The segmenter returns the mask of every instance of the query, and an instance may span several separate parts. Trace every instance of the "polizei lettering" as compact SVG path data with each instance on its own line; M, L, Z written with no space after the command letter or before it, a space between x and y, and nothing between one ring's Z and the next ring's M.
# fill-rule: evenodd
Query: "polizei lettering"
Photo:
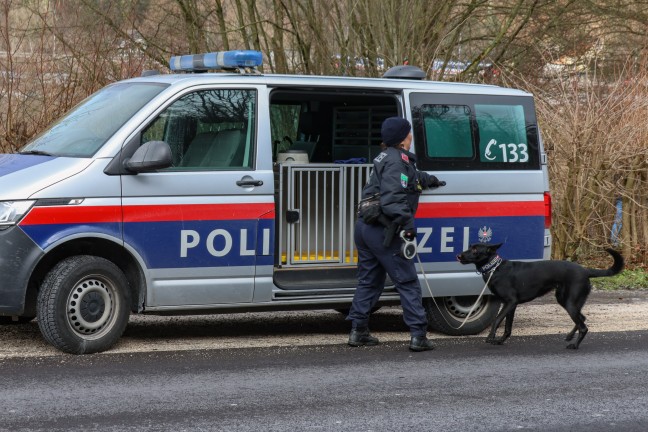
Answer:
M207 251L211 255L215 257L223 257L233 253L243 256L266 255L270 255L270 229L267 228L262 230L261 247L257 249L256 244L257 239L251 229L241 229L233 233L224 229L214 229L202 238L200 234L197 230L180 230L180 258L186 258L192 249L198 248L202 245Z
M437 236L433 239L434 227L422 227L416 229L419 234L417 248L419 253L423 254L436 252L445 253L456 253L468 249L470 242L470 231L469 227L456 228L454 227L439 227ZM437 245L438 249L434 250L433 246Z

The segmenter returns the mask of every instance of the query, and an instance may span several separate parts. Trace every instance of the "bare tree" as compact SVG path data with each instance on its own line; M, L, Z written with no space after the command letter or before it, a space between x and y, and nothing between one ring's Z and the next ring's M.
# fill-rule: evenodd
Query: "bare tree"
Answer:
M108 83L140 74L143 69L166 69L171 55L246 48L264 52L264 70L275 73L379 76L392 65L407 63L421 67L431 79L468 81L493 80L502 85L525 88L538 96L537 109L549 158L555 207L554 246L555 256L576 258L610 241L618 199L624 206L618 239L626 255L648 260L648 198L646 194L648 133L644 125L647 114L648 0L213 0L136 0L128 1L0 0L0 147L5 151L13 151L83 98Z
M539 118L548 155L555 215L553 228L554 254L559 258L578 258L611 243L618 243L627 257L634 257L640 252L645 257L648 240L648 227L646 223L648 204L645 190L648 185L648 126L645 121L648 111L648 70L644 69L640 77L633 73L630 81L627 71L614 81L599 82L593 77L564 77L557 80L553 88L535 88ZM623 216L621 221L615 221L619 232L613 232L618 200L622 202Z

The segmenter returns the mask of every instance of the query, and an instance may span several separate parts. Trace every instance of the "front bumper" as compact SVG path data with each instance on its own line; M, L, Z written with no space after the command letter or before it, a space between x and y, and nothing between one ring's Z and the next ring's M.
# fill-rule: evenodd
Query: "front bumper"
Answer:
M19 227L16 226L0 231L0 315L20 315L24 313L28 282L32 272L38 262L44 254L43 250L37 245Z

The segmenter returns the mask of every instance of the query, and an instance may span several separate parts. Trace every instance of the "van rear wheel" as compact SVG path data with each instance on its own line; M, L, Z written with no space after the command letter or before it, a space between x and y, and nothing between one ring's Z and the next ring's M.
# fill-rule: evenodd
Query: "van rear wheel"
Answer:
M118 341L126 327L130 312L130 303L129 284L123 272L109 260L95 256L81 255L67 258L53 267L42 283L37 302L38 324L42 334L49 343L62 351L75 354L86 354L104 351L110 348Z
M501 303L492 296L483 296L466 323L460 328L458 328L463 322L479 296L457 296L455 297L445 297L435 298L436 303L430 298L425 298L423 302L428 319L429 327L433 330L449 335L456 336L472 335L480 333L489 327L497 316Z

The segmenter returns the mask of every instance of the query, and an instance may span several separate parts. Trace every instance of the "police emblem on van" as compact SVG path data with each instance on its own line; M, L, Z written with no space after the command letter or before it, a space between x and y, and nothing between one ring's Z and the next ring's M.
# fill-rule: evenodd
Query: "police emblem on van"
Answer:
M488 243L492 238L492 229L489 227L484 226L478 230L478 234L479 242L484 243Z

